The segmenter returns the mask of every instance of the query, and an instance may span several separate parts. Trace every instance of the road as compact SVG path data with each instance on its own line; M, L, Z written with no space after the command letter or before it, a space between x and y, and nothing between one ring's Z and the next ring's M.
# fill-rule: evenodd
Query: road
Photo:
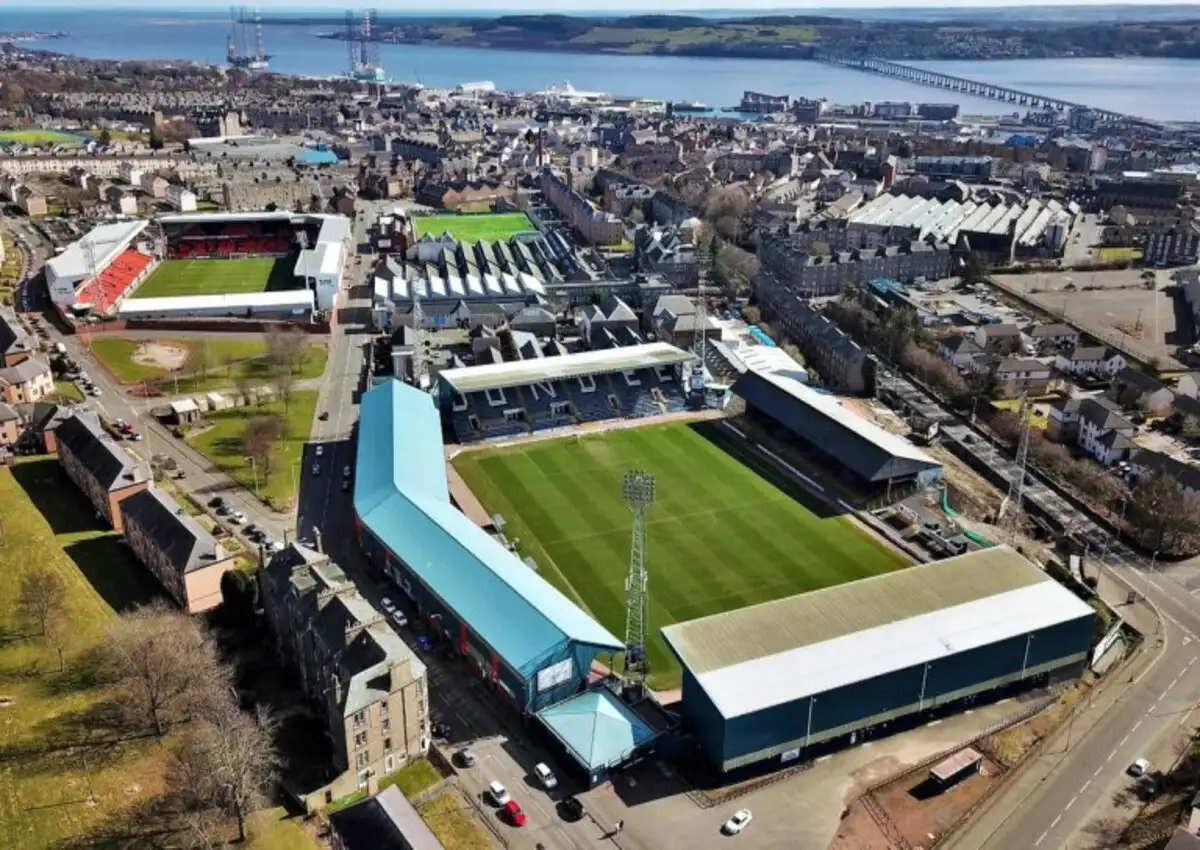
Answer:
M950 845L958 850L1007 850L1012 847L1089 848L1096 845L1095 826L1098 821L1132 818L1135 808L1113 806L1114 793L1131 786L1125 770L1134 759L1148 757L1156 768L1168 767L1193 710L1200 701L1200 609L1194 596L1200 593L1200 568L1155 565L1116 539L1062 497L1035 474L1030 474L1023 492L1027 502L1038 505L1063 528L1075 530L1101 563L1107 588L1106 598L1116 603L1118 612L1146 635L1144 659L1133 680L1078 713L1070 747L1049 747L976 823ZM1011 482L1019 474L1011 457L955 413L947 411L912 383L889 373L880 380L923 414L939 421L943 439L953 440ZM1130 589L1143 595L1150 609L1128 610L1122 604Z

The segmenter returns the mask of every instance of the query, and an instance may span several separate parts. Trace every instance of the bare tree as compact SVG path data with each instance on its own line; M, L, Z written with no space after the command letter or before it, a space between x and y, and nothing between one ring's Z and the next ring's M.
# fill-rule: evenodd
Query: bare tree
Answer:
M1160 472L1148 477L1131 489L1127 517L1134 533L1146 547L1166 552L1182 550L1191 546L1198 531L1198 521L1191 504L1176 479L1165 473Z
M189 719L197 708L221 692L224 673L217 664L215 648L210 637L199 623L159 599L121 617L113 624L103 649L104 656L125 694L122 705L136 722L147 722L159 738L173 727Z
M303 332L292 328L285 329L273 328L267 334L266 344L267 348L266 359L273 372L280 370L286 370L294 373L305 360L307 353L307 342Z
M247 424L242 439L242 447L247 456L253 459L258 474L263 477L264 482L269 481L270 476L275 469L276 447L281 438L281 423L279 417L272 415L254 416Z
M207 340L201 339L190 348L190 357L192 368L192 374L197 378L202 378L206 376L212 365L212 348L210 344Z
M287 367L278 367L273 375L272 383L278 397L287 412L290 408L290 403L294 395L296 379L294 373Z
M38 629L38 635L46 636L51 623L64 609L66 591L64 581L58 573L43 566L35 566L25 571L21 578L18 599L18 608L23 617Z

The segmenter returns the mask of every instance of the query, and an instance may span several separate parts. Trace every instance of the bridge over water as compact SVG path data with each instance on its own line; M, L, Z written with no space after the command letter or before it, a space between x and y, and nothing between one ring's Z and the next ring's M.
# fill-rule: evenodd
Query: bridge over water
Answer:
M921 85L958 92L976 97L1024 106L1034 109L1050 109L1066 112L1074 108L1087 108L1104 121L1131 121L1146 124L1151 123L1137 117L1040 94L967 79L885 60L866 57L854 57L826 51L818 50L813 53L813 60L828 64L880 75Z

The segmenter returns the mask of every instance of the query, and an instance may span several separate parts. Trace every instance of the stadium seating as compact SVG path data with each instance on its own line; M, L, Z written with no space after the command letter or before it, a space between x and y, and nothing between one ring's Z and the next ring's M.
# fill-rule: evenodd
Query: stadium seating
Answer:
M103 314L110 310L140 277L153 262L153 258L134 250L125 250L95 278L84 285L76 295L76 303L81 306L89 306L95 314Z

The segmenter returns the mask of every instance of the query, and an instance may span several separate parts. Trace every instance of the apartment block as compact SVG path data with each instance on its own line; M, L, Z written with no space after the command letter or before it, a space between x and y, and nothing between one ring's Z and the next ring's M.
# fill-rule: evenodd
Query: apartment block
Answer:
M261 598L276 650L282 662L297 672L304 691L325 718L338 771L349 771L348 785L372 789L376 781L426 753L429 745L429 708L425 666L397 634L385 615L376 610L360 593L341 568L327 556L295 542L273 557L260 572Z
M131 457L106 434L95 414L78 412L63 420L54 430L54 439L61 468L90 501L99 515L109 522L116 531L123 531L123 519L119 509L122 501L148 488L150 483L149 470Z

